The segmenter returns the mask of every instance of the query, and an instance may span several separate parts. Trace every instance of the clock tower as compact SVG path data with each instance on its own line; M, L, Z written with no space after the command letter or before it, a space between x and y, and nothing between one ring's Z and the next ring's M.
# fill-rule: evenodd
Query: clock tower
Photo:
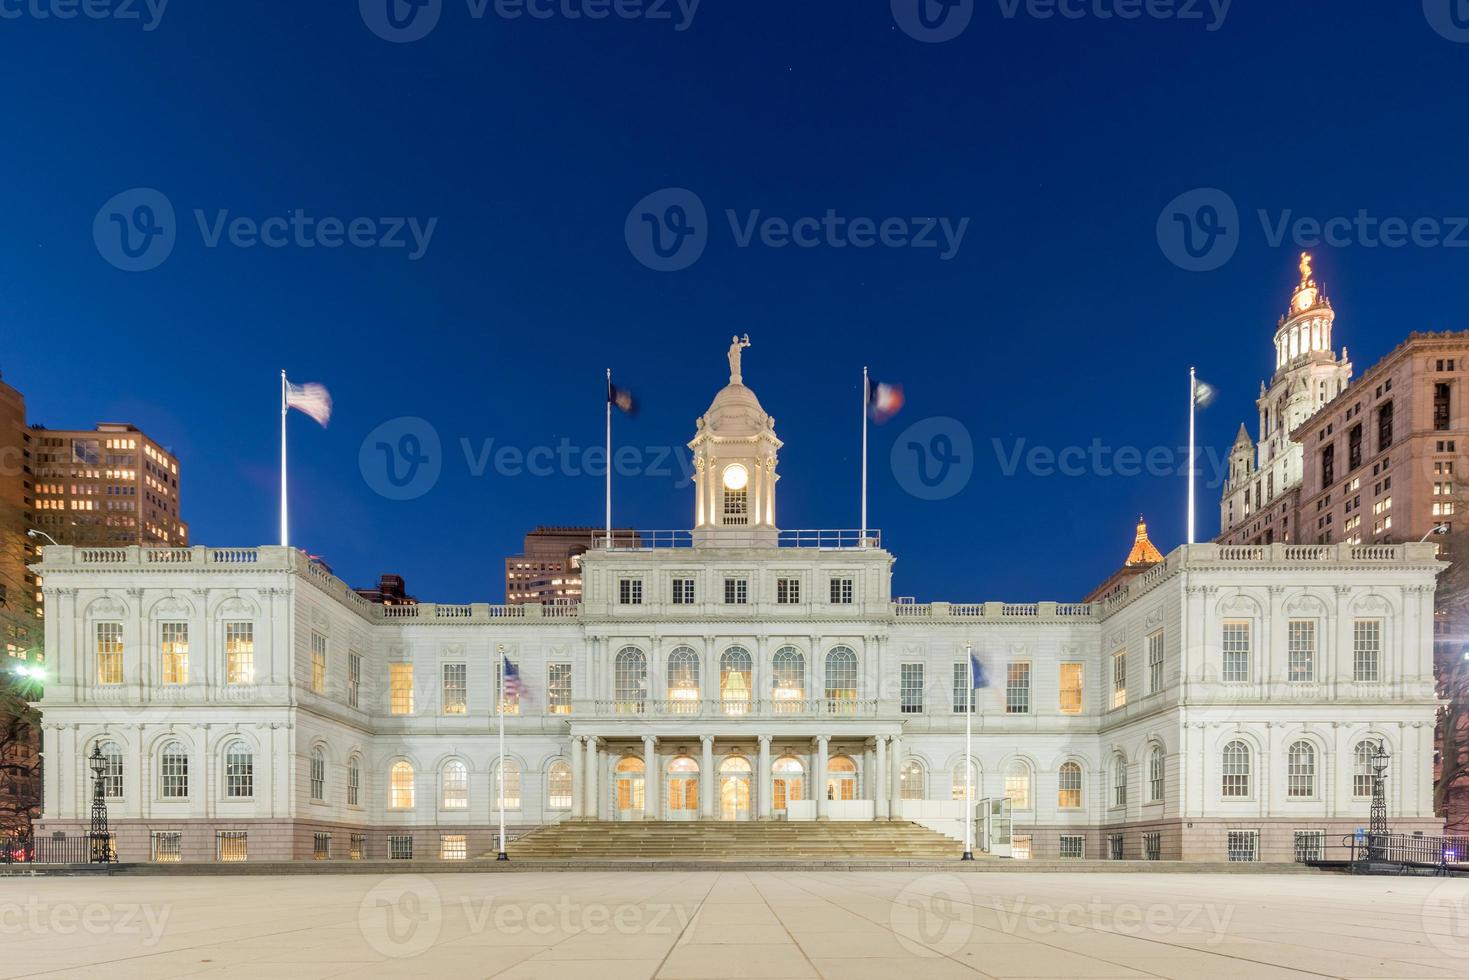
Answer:
M730 383L717 394L707 411L697 421L697 433L688 445L693 454L696 507L693 540L696 547L777 547L775 499L778 452L782 445L775 433L773 420L762 408L754 392L743 384L741 365L743 350L751 346L747 336L733 338L729 351Z

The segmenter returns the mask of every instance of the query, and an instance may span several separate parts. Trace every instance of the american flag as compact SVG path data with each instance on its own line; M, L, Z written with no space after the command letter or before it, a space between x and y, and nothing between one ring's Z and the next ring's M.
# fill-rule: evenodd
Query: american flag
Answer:
M319 383L309 383L302 385L286 382L285 400L287 408L296 408L309 416L324 427L328 424L332 409L332 398L325 386Z
M510 662L507 657L502 657L503 663L502 674L504 695L508 698L512 696L518 700L527 693L527 689L520 677L518 667Z

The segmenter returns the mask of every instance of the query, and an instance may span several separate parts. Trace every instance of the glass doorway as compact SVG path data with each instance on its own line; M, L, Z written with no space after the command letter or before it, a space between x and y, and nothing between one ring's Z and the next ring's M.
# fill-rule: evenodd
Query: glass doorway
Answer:
M847 756L837 756L829 759L827 778L827 799L834 801L850 801L857 799L857 768L855 762Z
M698 762L687 756L679 756L670 760L667 767L668 805L667 819L678 821L690 821L698 819L700 790Z
M778 813L783 813L787 808L787 801L800 801L803 797L804 767L800 760L793 756L784 756L774 761L772 768L773 810Z
M645 767L642 759L634 757L626 757L619 761L615 769L616 803L616 819L620 821L643 820L645 803Z
M740 757L729 757L721 763L720 774L721 820L746 821L750 819L750 799L751 767L749 761Z

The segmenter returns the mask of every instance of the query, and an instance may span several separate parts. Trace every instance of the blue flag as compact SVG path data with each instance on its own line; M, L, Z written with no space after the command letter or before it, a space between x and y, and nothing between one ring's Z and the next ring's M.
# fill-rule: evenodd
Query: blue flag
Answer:
M974 654L970 653L972 681L972 687L976 689L988 687L988 681L981 663Z

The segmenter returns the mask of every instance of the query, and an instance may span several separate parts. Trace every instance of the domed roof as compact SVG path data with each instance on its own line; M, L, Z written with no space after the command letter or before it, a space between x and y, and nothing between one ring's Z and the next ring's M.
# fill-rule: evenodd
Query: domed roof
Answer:
M770 428L769 416L765 413L753 391L741 383L735 382L729 384L717 394L703 418L705 428L712 434L725 437L753 436Z

